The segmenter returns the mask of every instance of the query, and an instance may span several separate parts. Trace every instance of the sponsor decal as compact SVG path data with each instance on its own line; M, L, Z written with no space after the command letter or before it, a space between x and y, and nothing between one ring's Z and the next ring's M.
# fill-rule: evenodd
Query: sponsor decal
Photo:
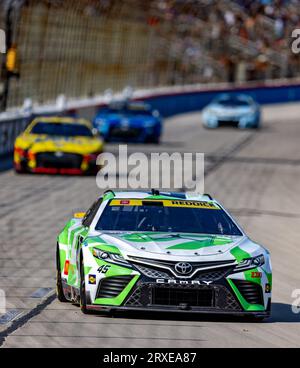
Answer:
M64 275L66 275L67 276L69 272L69 269L70 261L68 260L65 261L64 270Z
M262 273L260 272L251 272L251 278L261 278L262 277Z
M168 201L171 202L171 205L166 205L169 207L186 207L197 208L216 209L220 209L218 206L211 202L199 201ZM168 202L167 200L166 202Z
M182 285L204 285L208 286L214 282L212 281L208 281L200 280L202 281L196 280L184 280L166 279L156 279L156 283L159 284L163 284Z
M271 289L271 284L267 283L265 286L265 291L266 293L270 293L272 288Z
M90 274L88 277L88 281L90 285L95 285L96 283L96 275L94 275Z
M73 217L76 219L83 219L85 217L86 213L84 212L77 212L79 213L75 213Z
M130 201L128 200L121 200L120 203L122 205L126 205L130 204Z
M167 200L160 200L158 201L162 206L167 207L174 207L193 208L212 209L216 210L220 210L220 209L216 204L212 202L198 201L187 201ZM141 200L133 199L135 200L119 200L115 199L110 202L110 206L121 206L119 205L128 206L143 206L145 202L154 202L153 200L149 200L145 199Z

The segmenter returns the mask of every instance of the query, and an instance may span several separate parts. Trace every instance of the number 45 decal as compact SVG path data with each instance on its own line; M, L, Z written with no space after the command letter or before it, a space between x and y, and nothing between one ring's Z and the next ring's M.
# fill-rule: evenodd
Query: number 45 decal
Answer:
M100 273L106 274L109 269L111 266L109 265L103 265L99 267L97 271Z

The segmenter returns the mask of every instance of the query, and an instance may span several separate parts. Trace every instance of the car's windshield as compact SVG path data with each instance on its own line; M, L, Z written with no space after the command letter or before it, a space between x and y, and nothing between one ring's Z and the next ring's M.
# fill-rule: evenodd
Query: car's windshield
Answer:
M130 199L118 200L110 200L110 202L104 210L96 226L96 230L111 231L142 231L188 233L197 233L223 235L235 235L239 236L243 235L224 210L212 202L165 200L134 200Z
M218 100L217 101L218 104L228 107L229 106L240 107L249 106L250 104L249 100L248 100L244 98L233 97L230 97L226 98L222 98Z
M86 126L82 124L70 123L53 123L43 122L39 122L32 127L31 133L35 134L39 134L52 136L73 137L79 136L88 137L92 137L93 135L91 130Z

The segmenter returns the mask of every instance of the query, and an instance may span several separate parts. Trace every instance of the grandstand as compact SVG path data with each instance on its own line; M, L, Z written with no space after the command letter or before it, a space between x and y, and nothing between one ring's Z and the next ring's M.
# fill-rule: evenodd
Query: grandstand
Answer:
M34 102L41 103L52 101L62 93L69 97L92 96L103 92L109 88L118 91L129 85L135 88L143 88L200 83L262 81L267 79L296 78L300 75L299 58L290 51L291 31L300 26L300 8L296 0L257 0L253 1L203 0L150 0L146 2L138 0L41 0L14 1L6 0L0 3L0 28L5 29L9 27L11 32L11 41L17 48L17 75L7 76L4 59L2 55L1 86L8 85L7 107L21 106L24 99L30 97Z

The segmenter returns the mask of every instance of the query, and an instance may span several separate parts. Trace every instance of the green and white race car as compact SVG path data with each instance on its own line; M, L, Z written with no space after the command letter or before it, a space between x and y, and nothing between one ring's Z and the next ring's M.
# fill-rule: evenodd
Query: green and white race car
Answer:
M269 253L266 249L250 240L223 207L209 195L195 196L182 193L160 193L153 189L151 192L117 192L109 191L96 201L86 213L77 213L67 224L58 237L57 250L57 297L62 302L80 303L82 312L97 311L132 310L189 312L239 315L261 320L270 315L271 306L272 273Z

